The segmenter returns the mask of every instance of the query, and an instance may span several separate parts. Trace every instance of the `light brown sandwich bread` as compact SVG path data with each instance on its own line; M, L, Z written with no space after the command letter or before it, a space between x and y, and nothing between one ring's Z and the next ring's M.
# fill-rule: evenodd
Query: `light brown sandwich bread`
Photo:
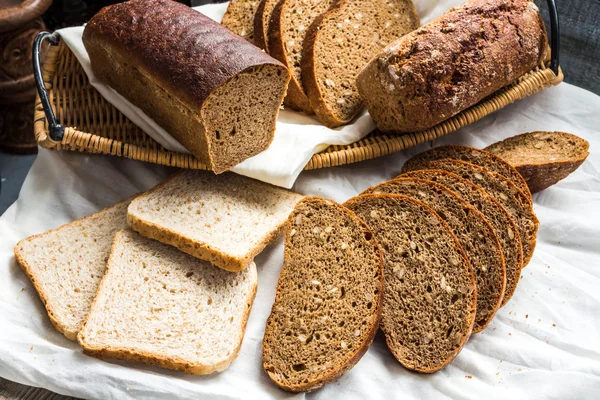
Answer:
M576 170L585 160L589 154L589 142L575 135L563 132L531 132L509 138L491 145L486 150L500 157L513 166L524 178L532 193L541 191L563 179Z
M247 40L251 43L254 43L254 17L259 5L259 0L230 0L227 10L222 19L221 24L229 29L233 32Z
M383 262L381 252L371 231L353 212L329 200L311 196L299 203L291 216L285 242L284 261L278 283L275 301L266 325L263 343L263 366L271 380L282 389L294 392L314 390L337 379L356 364L365 353L372 342L377 331L382 308L383 284Z
M254 44L269 53L268 42L270 23L271 17L276 6L281 0L261 0L254 17Z
M143 237L131 230L122 230L116 234L105 273L84 326L77 338L85 353L94 357L130 360L176 370L190 374L208 374L226 369L237 356L244 334L247 321L257 289L257 274L255 264L238 273L228 272L181 252L175 248Z
M17 261L32 283L44 305L53 326L71 340L75 340L88 313L100 282L104 274L114 235L117 231L126 228L126 213L130 200L128 199L95 213L44 233L32 236L20 241L15 247L14 252Z
M305 41L302 57L302 81L312 108L323 124L332 128L349 123L364 107L356 86L357 75L370 59L380 52L386 45L407 33L419 27L419 18L411 0L341 0L339 7L334 8L318 17L310 27Z
M348 200L345 204L368 224L384 253L385 284L381 328L385 335L387 345L397 360L408 369L428 373L440 370L456 357L470 336L475 319L477 295L474 275L465 253L448 225L428 206L407 196L380 195L362 195Z
M495 200L482 189L470 181L450 172L441 170L417 170L402 174L398 177L407 177L425 179L444 185L483 214L494 229L502 248L506 269L506 286L501 306L504 306L513 295L517 287L520 278L522 266L522 247L519 232L512 218L503 206Z
M501 246L492 227L482 214L463 200L456 194L442 185L431 181L415 178L398 178L367 189L363 194L394 194L405 195L422 202L435 211L449 226L465 252L475 275L477 291L477 310L473 333L480 332L490 323L500 306L503 298L506 282L506 271Z
M240 271L246 268L259 253L269 244L278 238L286 224L288 216L303 196L299 194L232 173L228 173L217 176L207 171L188 170L174 175L151 190L134 199L128 209L127 220L132 228L145 236L176 247L193 256L210 262L218 267L231 271Z

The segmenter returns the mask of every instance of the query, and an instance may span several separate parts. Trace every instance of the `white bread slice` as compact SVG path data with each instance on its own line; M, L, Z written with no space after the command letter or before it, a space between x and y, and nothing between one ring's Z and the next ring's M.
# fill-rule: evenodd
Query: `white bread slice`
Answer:
M103 275L115 232L127 227L126 220L126 211L131 199L127 199L105 209L47 232L29 237L19 242L14 249L16 260L27 275L45 306L52 325L69 339L74 341L88 313Z
M226 369L236 357L242 342L247 321L257 289L257 273L254 263L241 273L231 273L185 254L174 248L144 237L131 230L122 230L116 234L105 274L85 324L77 338L85 353L93 356L136 361L193 374L207 374Z
M232 173L225 173L217 176L210 172L189 170L174 175L148 192L133 200L128 210L128 221L131 227L142 235L176 247L192 256L208 261L217 266L229 271L240 271L247 267L252 261L268 244L277 239L296 203L302 199L302 195Z

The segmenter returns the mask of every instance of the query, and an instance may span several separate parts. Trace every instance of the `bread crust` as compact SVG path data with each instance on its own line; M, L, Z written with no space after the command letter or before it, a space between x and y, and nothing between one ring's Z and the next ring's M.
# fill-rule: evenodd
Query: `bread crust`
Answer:
M276 3L276 5L283 0L262 0L259 5L255 14L254 21L254 44L258 47L264 50L268 54L270 54L268 42L270 22L271 18L265 22L265 14L267 3Z

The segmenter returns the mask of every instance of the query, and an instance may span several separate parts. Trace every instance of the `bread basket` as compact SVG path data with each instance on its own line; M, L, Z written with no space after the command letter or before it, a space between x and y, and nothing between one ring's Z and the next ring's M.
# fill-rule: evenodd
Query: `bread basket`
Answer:
M56 33L41 32L35 39L33 47L33 67L38 94L36 99L34 115L34 133L39 146L53 150L67 150L112 155L179 168L206 169L193 155L168 151L151 138L102 97L92 86L77 59ZM376 130L361 140L347 146L331 146L322 152L314 155L304 169L308 170L343 165L384 156L440 137L479 120L489 114L545 88L562 83L563 75L559 65L559 30L558 17L554 0L547 0L550 16L550 50L548 59L512 83L451 118L427 130L399 135L389 135ZM41 46L47 41L50 45L43 68L40 61Z

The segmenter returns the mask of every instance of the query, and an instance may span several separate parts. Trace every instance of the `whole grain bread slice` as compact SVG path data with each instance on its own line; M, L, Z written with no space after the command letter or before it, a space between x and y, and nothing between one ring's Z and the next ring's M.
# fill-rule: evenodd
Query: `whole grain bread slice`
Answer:
M428 206L407 196L406 195L362 195L348 200L345 204L368 224L382 249L384 259L385 285L381 326L386 338L387 345L397 360L407 368L420 372L430 373L440 370L456 357L470 336L475 318L477 296L475 278L465 253L448 225Z
M204 260L229 271L240 271L247 267L257 255L270 243L277 239L286 224L288 216L303 196L299 194L232 173L226 173L218 176L206 171L188 170L176 174L146 193L134 199L128 209L127 219L130 226L144 236L172 245L191 255Z
M254 17L259 5L259 0L230 0L227 10L222 19L221 24L240 36L252 43L254 43Z
M450 227L466 254L476 279L477 295L477 310L473 333L481 332L491 321L502 303L506 284L506 271L501 246L492 227L482 214L463 200L456 194L442 185L431 181L415 178L399 178L376 185L366 190L362 194L398 194L408 196L424 203L436 212Z
M504 207L489 195L480 187L470 181L450 172L442 170L417 170L402 174L398 177L407 177L425 179L444 185L483 214L494 229L501 244L506 268L506 287L501 307L504 306L513 295L517 287L520 278L522 266L522 247L519 232L513 220Z
M353 212L329 200L311 196L299 203L290 218L290 229L286 232L284 261L278 283L275 301L270 315L267 321L263 343L263 367L275 384L286 390L294 392L314 390L337 379L356 364L365 353L372 342L378 327L382 306L384 277L382 254L371 231Z
M524 178L531 192L535 193L545 189L563 179L576 170L585 160L589 154L589 143L584 139L572 134L563 132L532 132L514 136L493 144L484 149L500 157L513 166Z
M45 306L52 325L69 339L74 341L81 328L88 313L105 270L107 261L115 232L127 227L126 220L127 207L132 199L127 199L95 213L44 233L32 236L20 241L14 248L16 260L28 277Z
M422 169L421 166L429 161L448 159L460 160L484 167L505 177L513 182L527 197L530 203L532 202L531 194L525 180L516 169L503 159L487 151L467 146L457 145L446 145L433 148L414 156L403 165L402 172L409 172L407 171Z
M268 46L270 55L284 64L289 70L292 76L284 102L288 107L308 113L313 113L312 107L304 89L301 70L302 60L302 51L308 30L317 17L337 5L338 0L284 0L274 8L269 27L269 42Z
M362 110L363 104L356 86L356 78L361 69L390 42L419 27L419 18L411 0L341 0L339 6L318 17L311 25L304 44L302 59L302 80L312 108L322 122L332 128L348 123Z
M261 0L254 17L254 44L258 47L269 53L268 41L271 17L275 8L282 0Z
M537 232L539 222L533 210L532 205L526 195L521 191L508 179L497 173L491 171L486 168L462 161L447 159L430 161L422 165L422 169L440 169L455 173L466 179L471 181L479 186L499 202L512 217L518 229L520 235L523 252L523 266L527 265L531 258L535 249Z
M217 268L209 263L190 256L172 247L144 237L129 229L120 231L115 236L105 274L84 326L77 338L85 353L100 358L112 358L135 361L176 370L190 374L207 374L226 369L237 356L244 334L246 324L257 289L257 272L254 263L242 272L234 273Z

